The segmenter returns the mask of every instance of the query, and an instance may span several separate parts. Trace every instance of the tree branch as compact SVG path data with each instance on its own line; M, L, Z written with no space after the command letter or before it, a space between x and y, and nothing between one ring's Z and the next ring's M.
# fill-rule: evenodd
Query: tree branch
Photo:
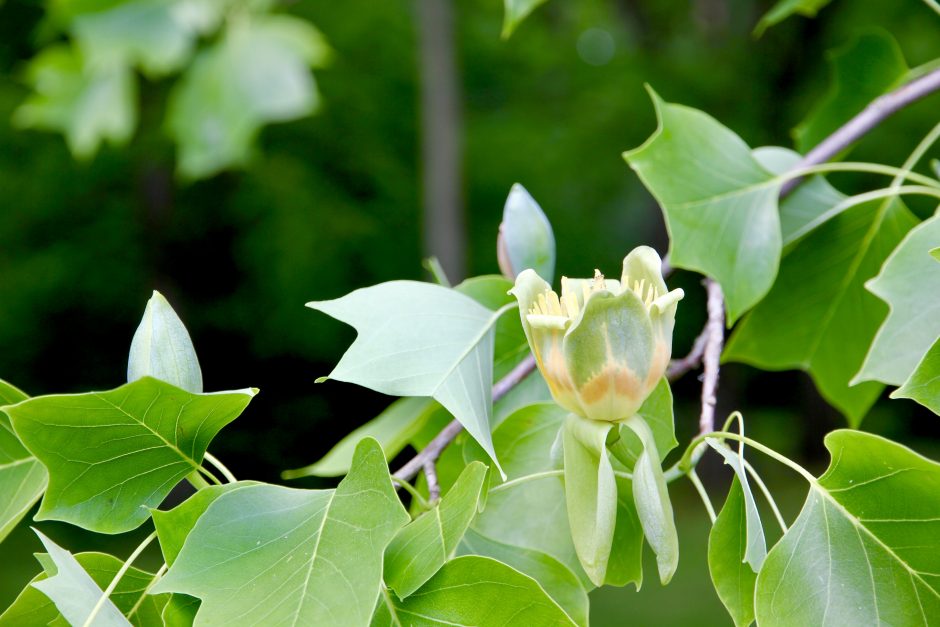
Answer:
M824 140L803 157L790 171L827 162L865 135L895 112L932 93L940 90L940 67L909 82L897 89L881 96L874 100L861 112ZM803 179L791 179L782 186L780 196L785 196L798 186Z
M715 406L717 401L716 394L718 384L720 356L723 348L724 340L724 302L722 290L719 284L708 277L705 281L707 296L707 305L708 319L703 333L704 337L702 361L703 365L703 381L701 395L701 411L699 423L700 434L709 433L715 430L714 425Z
M427 470L429 462L433 466L443 451L456 437L463 429L462 425L455 419L448 424L431 442L408 462L394 473L394 477L410 481L420 470ZM516 385L528 376L535 368L535 358L530 354L504 377L494 384L492 391L492 396L494 403L502 398Z

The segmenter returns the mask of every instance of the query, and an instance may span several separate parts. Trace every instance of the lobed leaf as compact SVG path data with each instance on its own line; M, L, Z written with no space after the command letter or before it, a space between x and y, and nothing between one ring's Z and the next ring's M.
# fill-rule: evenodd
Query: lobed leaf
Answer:
M734 476L725 504L718 515L709 534L708 551L708 564L713 583L721 601L728 611L737 627L745 627L751 624L755 619L754 596L757 574L746 562L746 554L750 547L748 528L748 505L745 500L745 494L737 475Z
M6 381L0 380L0 541L6 538L39 499L45 490L48 480L48 475L44 467L22 444L14 432L8 417L3 410L3 406L17 403L27 399L27 395Z
M931 348L903 386L892 392L891 398L909 398L925 406L936 414L940 415L940 339L938 339Z
M120 533L134 529L150 517L149 508L156 507L182 478L198 469L209 443L216 434L243 411L258 390L252 389L223 393L193 394L152 378L145 377L111 391L36 397L5 408L21 441L43 464L49 472L49 484L35 520L63 520L100 533Z
M409 518L392 486L382 450L376 441L368 438L359 443L351 470L335 490L301 490L263 484L246 486L219 495L200 516L166 576L154 587L154 592L177 592L202 599L195 625L215 623L281 625L318 624L367 625L380 592L384 549Z

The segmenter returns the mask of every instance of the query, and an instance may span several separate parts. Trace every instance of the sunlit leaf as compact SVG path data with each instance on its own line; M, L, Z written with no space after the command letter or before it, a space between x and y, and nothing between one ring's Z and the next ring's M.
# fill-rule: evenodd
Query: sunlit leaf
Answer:
M42 495L47 485L48 475L41 463L24 447L14 432L8 416L0 409L0 542L8 535ZM6 381L0 380L0 408L5 405L18 403L29 398L26 394Z
M799 518L768 555L757 581L756 615L759 625L821 625L832 621L848 625L928 625L940 614L940 466L900 445L874 435L841 429L828 435L824 441L833 459L827 472L812 484Z
M519 24L536 8L547 0L504 0L504 18L502 32L503 39L510 37Z
M729 325L759 301L769 290L776 276L782 246L780 222L777 211L777 198L780 186L752 155L750 149L740 137L703 112L679 105L667 103L650 91L657 114L659 128L641 147L624 153L624 157L659 203L663 211L670 237L670 260L673 266L700 272L714 278L722 287L727 303Z
M405 599L432 577L455 553L461 539L481 505L487 468L483 463L473 462L464 471L438 504L399 531L387 548L385 554L384 576L385 584L401 599Z
M366 439L358 446L351 471L335 490L301 490L261 484L230 491L216 498L199 518L166 576L155 587L154 592L179 592L202 600L195 624L321 625L367 625L380 592L384 549L409 518L393 488L382 450L374 439Z
M126 143L134 132L137 122L136 83L131 70L118 62L90 69L86 67L80 54L73 49L63 45L47 47L27 67L26 80L34 90L14 113L13 121L18 127L62 132L74 157L85 160L95 154L104 141L118 146Z
M733 480L725 504L715 520L709 536L708 551L709 570L718 596L732 617L737 627L745 627L754 621L754 592L757 574L746 561L746 552L749 546L747 526L747 506L737 474Z
M109 598L112 605L121 613L136 627L162 627L161 615L169 595L147 595L146 591L156 576L132 566L128 569ZM49 564L49 571L37 575L0 617L0 627L31 627L35 626L68 627L68 623L48 596L32 585L47 579L59 571L55 562L49 554L36 554L44 564ZM122 565L121 561L113 556L101 553L80 553L74 555L74 561L88 575L98 591L92 591L90 583L76 571L72 583L85 585L75 590L76 602L82 599L86 602L91 595L91 607L97 602L102 590L108 586ZM73 556L61 549L57 557L69 563L68 569L71 573L75 565L67 558Z
M397 600L390 591L385 594L384 603L380 603L372 620L372 626L484 625L496 627L513 625L570 626L575 624L558 604L552 600L535 580L494 559L477 556L464 556L452 560L417 592L404 601Z
M513 278L525 269L533 269L541 277L551 284L554 280L555 264L555 240L551 225L541 208L524 187L517 183L512 187L504 207L502 222L500 226L497 249L501 269L506 276Z
M866 283L866 287L890 306L890 312L878 331L862 366L852 382L877 381L894 385L903 385L940 335L940 297L940 265L928 254L940 239L940 215L936 215L910 231L888 258L878 276Z
M359 384L386 394L401 396L432 396L452 413L495 461L491 435L494 326L500 315L454 290L435 285L408 281L393 281L355 291L337 300L312 302L307 305L355 327L359 335L328 377L333 379Z
M208 444L217 433L243 411L257 390L195 395L153 378L146 377L110 391L36 397L5 409L23 443L49 469L49 484L36 519L66 521L100 533L120 533L134 529L150 517L148 508L156 507L179 481L199 467Z
M801 153L806 153L861 111L873 100L898 84L907 74L908 68L901 50L895 39L885 31L873 30L860 35L846 46L833 51L829 55L831 70L831 85L827 95L794 130L797 148Z
M556 559L542 552L509 545L495 541L470 529L459 544L458 555L478 555L495 559L535 579L542 587L565 611L578 626L587 626L589 616L589 601L587 593L576 575Z
M815 17L817 12L831 2L831 0L779 0L761 19L755 29L755 34L759 36L769 27L777 24L794 14L799 14L808 17Z
M912 399L930 409L936 414L940 415L940 339L938 339L926 354L923 359L903 386L893 392L890 398L907 398Z
M203 393L203 382L201 369L189 334L179 317L165 298L155 290L146 307L141 321L133 337L129 353L127 379L129 383L145 376L150 376L193 393Z
M292 120L308 115L316 110L319 100L314 80L308 68L322 66L328 58L328 49L320 33L308 22L286 15L255 15L232 24L218 42L200 52L176 85L170 97L167 115L167 126L178 147L178 170L187 178L206 177L228 167L245 165L251 156L255 138L264 124Z
M876 275L887 257L917 221L899 200L889 198L859 205L830 218L797 242L784 256L776 282L766 297L742 321L730 338L724 354L724 360L747 363L767 370L802 369L809 373L822 396L845 415L852 426L858 426L884 387L874 382L851 386L850 381L864 360L866 351L886 313L885 305L865 289L865 281ZM812 196L808 193L801 200L806 214L822 215L844 196L834 190L826 191L821 182ZM788 167L788 159L778 159L766 164L781 171ZM797 157L790 152L790 165Z

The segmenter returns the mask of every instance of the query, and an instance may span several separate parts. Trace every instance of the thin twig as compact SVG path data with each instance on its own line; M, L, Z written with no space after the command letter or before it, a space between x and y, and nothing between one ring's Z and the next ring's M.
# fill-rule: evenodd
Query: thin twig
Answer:
M444 450L456 437L463 429L462 425L455 419L443 428L441 432L424 448L394 474L395 478L409 480L426 467L428 461L435 462ZM516 385L528 376L535 368L535 358L530 354L504 377L494 384L492 391L492 397L494 402L502 398Z
M682 358L672 360L669 365L666 374L667 379L671 382L680 378L687 372L696 368L700 365L705 348L707 337L707 325L699 335L698 335L688 355Z
M423 468L427 483L430 503L436 503L440 497L441 492L436 471L435 461L430 459L425 461Z
M865 135L883 121L902 108L940 89L940 67L874 100L862 111L824 140L803 157L792 169L798 169L827 162ZM782 186L780 195L784 196L801 183L802 179L792 179Z
M702 360L703 364L703 380L701 396L701 411L699 423L700 433L708 433L714 430L714 424L715 406L717 401L716 394L718 384L720 355L722 351L724 342L724 300L722 290L719 284L708 277L705 281L707 296L707 309L708 319L703 333L706 337L704 343Z

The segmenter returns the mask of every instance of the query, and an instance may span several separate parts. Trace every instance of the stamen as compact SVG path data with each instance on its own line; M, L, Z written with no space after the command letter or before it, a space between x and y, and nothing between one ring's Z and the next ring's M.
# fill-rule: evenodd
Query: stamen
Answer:
M557 294L553 291L549 291L547 297L549 308L549 313L553 315L557 315L559 316L563 315L560 305L559 299Z
M570 292L563 295L562 307L567 310L566 313L569 318L574 319L579 314L579 308L577 296Z
M544 292L538 295L537 303L539 308L539 313L544 315L550 313Z

